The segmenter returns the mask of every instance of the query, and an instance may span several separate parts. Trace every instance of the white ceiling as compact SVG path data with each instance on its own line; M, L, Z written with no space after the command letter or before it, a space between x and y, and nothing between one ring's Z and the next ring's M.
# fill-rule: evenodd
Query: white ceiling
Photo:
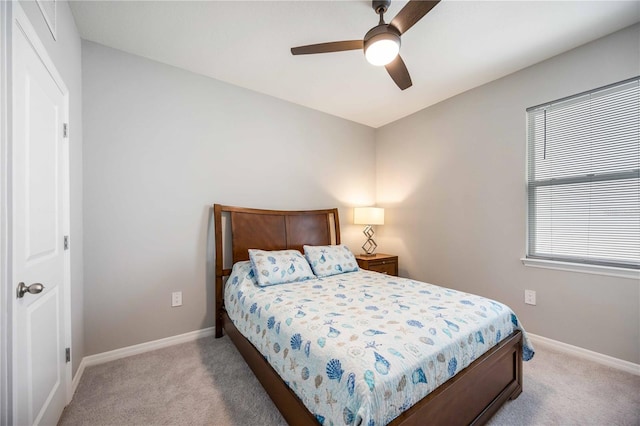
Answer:
M402 37L401 54L413 79L413 86L404 91L398 89L383 67L375 67L367 63L361 51L298 56L291 56L290 47L329 41L359 39L378 22L369 0L352 1L107 1L70 2L82 38L211 77L376 128L450 97L626 27L640 20L640 1L443 1ZM385 17L388 23L398 12L406 1L394 1Z

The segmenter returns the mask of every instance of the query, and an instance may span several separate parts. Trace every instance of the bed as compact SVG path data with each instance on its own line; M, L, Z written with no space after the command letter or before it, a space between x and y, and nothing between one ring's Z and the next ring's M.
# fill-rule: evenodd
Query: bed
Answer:
M421 343L434 345L432 340L452 338L471 317L457 318L456 325L444 319L451 326L436 330L412 318L399 325L391 311L411 308L393 299L384 311L388 318L377 311L380 304L371 304L365 297L376 298L375 290L384 285L406 287L408 292L425 293L435 300L433 294L467 304L486 305L485 312L495 311L504 319L503 305L482 298L474 299L458 292L400 278L391 280L377 273L362 271L310 281L296 286L296 291L308 293L309 300L287 287L252 290L237 288L246 276L250 280L249 249L278 250L292 249L302 251L304 245L320 246L341 244L338 210L284 211L251 209L214 204L213 208L215 232L216 337L221 337L224 331L235 345L288 423L294 425L331 423L325 413L316 408L321 405L328 411L336 405L342 421L334 424L483 424L508 400L518 397L522 390L523 332L514 326L500 336L500 324L484 325L487 334L463 333L469 345L492 346L476 356L442 359L444 371L449 371L451 377L437 377L437 367L431 375L427 367L412 370L400 380L393 379L393 388L379 380L386 379L390 364L409 363L410 352L378 349L377 338L387 337L379 321L375 327L352 333L344 328L355 325L344 321L334 329L313 304L314 297L342 298L336 306L327 315L345 315L348 309L358 310L358 296L348 292L361 292L362 310L375 309L369 313L409 333L408 341L400 344L412 351ZM390 414L381 414L368 406L354 407L333 396L338 388L349 394L380 392L379 396L370 396L373 405L385 407L383 399L391 400L406 387L405 396L412 386L420 390L437 379L443 382L417 401L391 404ZM338 352L322 360L317 368L327 374L308 373L319 360L311 360L317 352L338 351L338 344L325 344L342 331L344 350L357 348L346 337L363 342L357 354L366 353L376 365L362 374L357 372L358 381L355 385L353 370L345 361L348 357ZM304 333L289 331L279 343L275 334L272 342L266 332L286 320L267 313L272 303L260 302L259 297L274 297L264 293L275 292L282 303L296 307L300 300L312 306L302 308L285 321L305 323ZM320 325L331 331L327 339L317 337ZM525 359L534 354L525 346ZM226 282L225 293L225 278L231 276L233 283ZM386 386L395 391L383 393ZM507 317L517 322L514 314ZM247 324L239 322L245 316ZM432 307L438 309L439 300ZM277 312L275 301L272 312ZM297 380L291 378L295 372Z

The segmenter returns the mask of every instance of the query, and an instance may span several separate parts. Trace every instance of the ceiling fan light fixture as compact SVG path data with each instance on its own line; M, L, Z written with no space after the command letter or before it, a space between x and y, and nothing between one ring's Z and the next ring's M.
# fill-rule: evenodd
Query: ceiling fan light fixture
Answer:
M375 27L365 36L364 45L364 51L367 61L374 66L383 66L388 64L396 58L400 49L400 35L395 32L387 25L380 25Z
M399 46L395 41L387 39L382 39L371 44L365 52L365 57L369 63L375 66L382 66L386 65L395 59L399 52Z

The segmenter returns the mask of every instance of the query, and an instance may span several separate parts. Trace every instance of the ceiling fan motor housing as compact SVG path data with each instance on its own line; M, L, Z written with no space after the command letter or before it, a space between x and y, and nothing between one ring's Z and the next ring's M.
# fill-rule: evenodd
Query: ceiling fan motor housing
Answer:
M364 49L366 50L368 45L376 41L383 39L387 39L395 41L400 45L400 34L398 30L394 27L387 24L381 24L374 27L367 32L364 37Z

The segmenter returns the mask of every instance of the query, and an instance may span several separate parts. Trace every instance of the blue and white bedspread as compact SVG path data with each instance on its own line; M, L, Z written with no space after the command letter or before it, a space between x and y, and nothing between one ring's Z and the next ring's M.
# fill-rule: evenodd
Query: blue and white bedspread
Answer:
M238 262L234 266L225 289L225 303L228 314L235 325L262 354L321 423L327 425L363 425L372 426L385 425L517 329L523 332L523 360L530 360L534 352L514 313L506 305L478 296L415 281L362 270L320 279L268 287L257 287L249 262Z

